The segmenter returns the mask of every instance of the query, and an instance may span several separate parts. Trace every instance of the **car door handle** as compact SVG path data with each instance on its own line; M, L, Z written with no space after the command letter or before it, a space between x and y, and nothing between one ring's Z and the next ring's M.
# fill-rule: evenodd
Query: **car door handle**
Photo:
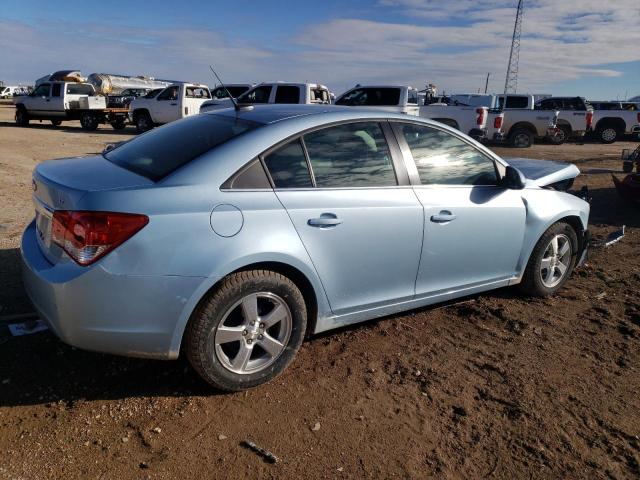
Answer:
M335 214L327 213L323 213L320 217L316 218L312 218L307 221L308 225L310 226L322 228L334 227L341 224L342 220L338 219Z
M439 214L431 216L430 220L433 222L438 223L444 223L452 221L456 219L457 217L449 211L445 210L439 212Z

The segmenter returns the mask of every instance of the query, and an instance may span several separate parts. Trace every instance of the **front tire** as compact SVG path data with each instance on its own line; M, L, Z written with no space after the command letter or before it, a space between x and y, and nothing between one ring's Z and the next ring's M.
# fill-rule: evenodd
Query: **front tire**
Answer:
M552 137L548 137L550 143L555 145L559 145L563 144L568 141L571 136L571 130L569 127L562 125L564 126L559 126L556 135Z
M149 113L143 111L135 114L135 121L136 129L138 133L143 133L153 128L153 123Z
M126 122L124 118L117 117L111 124L112 128L115 130L121 130L125 128L126 126Z
M294 358L302 343L305 333L307 321L307 311L304 299L299 289L290 279L276 272L265 270L251 270L232 274L225 278L220 286L204 300L194 313L185 332L185 350L190 363L203 379L216 388L226 391L238 391L254 387L267 382L281 374Z
M51 124L56 127L60 126L62 123L62 121L60 120L51 120Z
M577 260L578 248L578 242L576 232L568 223L558 222L550 227L542 236L537 243L529 259L520 287L523 292L530 296L543 297L551 296L565 284L572 272Z
M27 127L29 124L29 117L28 113L24 107L19 107L16 109L15 118L16 124L21 127Z

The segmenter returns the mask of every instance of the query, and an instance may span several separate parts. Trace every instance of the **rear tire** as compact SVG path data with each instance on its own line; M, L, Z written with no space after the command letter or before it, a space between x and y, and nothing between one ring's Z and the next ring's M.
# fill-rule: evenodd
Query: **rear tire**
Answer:
M517 129L510 133L509 140L509 145L513 148L529 148L533 145L534 139L534 135L530 130L526 129Z
M51 120L51 123L52 125L57 127L61 125L62 121L60 120Z
M578 249L578 242L576 232L568 223L558 222L550 227L541 237L534 248L527 265L522 281L519 286L521 291L530 296L543 297L551 296L564 285L570 276L577 261ZM556 257L554 260L554 250L552 245L555 238L556 242ZM566 242L568 250L564 253L562 252Z
M114 130L121 130L125 128L126 126L126 121L122 118L115 118L117 119L112 122L111 121L111 125Z
M27 127L29 124L29 116L25 108L23 107L19 107L16 109L15 118L16 124L21 127Z
M99 124L99 120L97 116L90 112L86 112L82 114L80 121L81 127L85 130L90 131L94 131L98 128Z
M619 133L614 126L604 126L597 129L597 137L601 143L608 144L614 143L618 139Z
M276 272L265 270L251 270L232 274L225 278L220 286L203 301L193 314L185 333L185 352L191 364L203 379L216 388L226 391L238 391L254 387L267 382L280 375L293 360L303 341L307 322L307 309L301 292L290 279ZM274 311L276 316L268 317Z

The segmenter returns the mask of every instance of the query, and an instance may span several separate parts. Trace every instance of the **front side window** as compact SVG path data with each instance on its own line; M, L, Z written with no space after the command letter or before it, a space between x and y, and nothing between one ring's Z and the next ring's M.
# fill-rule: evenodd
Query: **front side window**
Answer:
M399 88L388 88L390 87L378 88L372 87L370 88L357 88L346 94L336 102L337 105L354 106L395 106L399 104L401 92Z
M343 187L347 188L360 187L380 187L397 185L395 173L390 152L380 125L376 122L359 122L331 127L306 134L304 139L317 187Z
M271 86L260 86L253 89L238 97L238 102L241 103L259 104L264 103L268 103L272 88Z
M330 98L329 91L323 88L310 88L310 102L315 103L330 104Z
M52 87L52 97L60 97L61 93L61 84L53 84Z
M106 159L124 168L156 181L160 179L194 159L227 141L257 127L259 124L242 120L214 115L196 115L180 121L170 123L161 128L152 130L127 142L104 154Z
M48 84L45 84L38 86L35 90L32 95L36 97L40 97L44 96L48 98L50 90L50 85Z
M174 86L166 89L158 96L157 100L160 101L166 101L177 100L178 98L179 89L178 86Z
M409 104L413 104L417 105L418 103L418 94L417 90L409 89L408 92L408 98L407 103Z
M286 104L298 104L300 101L300 88L297 86L278 86L276 92L275 103Z
M305 154L302 145L298 139L263 157L265 163L273 181L275 188L309 188L313 186L307 163Z
M399 127L408 145L414 159L422 185L497 185L498 179L494 161L475 148L449 133L425 126L413 124L401 124Z

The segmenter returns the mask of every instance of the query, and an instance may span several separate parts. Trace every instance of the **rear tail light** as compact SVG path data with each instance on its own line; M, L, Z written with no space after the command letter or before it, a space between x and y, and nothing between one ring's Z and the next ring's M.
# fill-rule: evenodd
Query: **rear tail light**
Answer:
M485 111L486 110L482 108L478 108L477 110L476 108L477 118L477 125L482 126L484 123Z
M503 117L501 116L497 116L494 120L494 128L498 130L500 130L502 126L503 121Z
M90 265L130 238L147 224L149 220L145 215L122 213L82 211L54 211L52 226L52 241L58 245L77 263L83 266Z
M592 128L593 118L593 113L592 111L588 111L586 115L586 127L587 129L591 129Z

